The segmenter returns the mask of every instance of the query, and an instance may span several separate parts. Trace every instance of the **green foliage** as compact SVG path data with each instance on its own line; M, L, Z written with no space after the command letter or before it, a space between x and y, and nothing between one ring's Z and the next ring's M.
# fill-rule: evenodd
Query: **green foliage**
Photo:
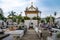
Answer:
M0 20L4 20L4 22L6 18L5 18L3 14L4 14L2 9L0 7Z
M15 23L17 18L18 20L17 19L18 23L20 23L22 19L22 17L23 16L19 15L18 16L14 14L17 12L11 11L9 15L8 14L8 18L13 20Z
M46 22L43 20L41 20L41 23Z
M31 19L36 20L37 20L37 17L34 17Z
M8 13L11 13L8 15L8 19L12 19L15 23L16 21L16 17L15 13L17 12L12 11Z
M7 16L15 16L15 13L17 12L12 11L8 13L10 14Z
M40 20L42 18L39 17L36 19Z
M17 19L22 19L22 16L16 16Z
M18 23L20 23L22 19L22 16L16 16L16 19L18 19Z
M26 16L25 15L24 20L30 20L30 18Z
M40 17L34 17L31 19L36 20L40 20Z
M48 23L50 21L50 17L47 17L45 18ZM54 22L55 18L53 17L51 17L53 22Z
M4 20L5 18L1 13L0 16L0 20Z
M7 19L8 18L4 18L5 23Z
M8 16L8 19L12 19L15 23L16 21L16 16L11 16L13 17Z
M20 21L24 23L24 19L23 19Z

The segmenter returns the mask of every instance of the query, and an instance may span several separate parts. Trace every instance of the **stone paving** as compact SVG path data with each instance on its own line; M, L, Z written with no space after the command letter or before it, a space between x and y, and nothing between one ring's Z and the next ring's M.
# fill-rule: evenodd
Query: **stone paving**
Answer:
M41 40L39 38L36 34L34 30L28 30L26 34L25 34L21 40ZM54 40L50 37L49 36L47 40Z
M33 29L29 30L28 30L26 34L22 37L23 38L19 40L40 40L39 37L38 37ZM13 40L13 38L14 37L10 36L5 39L3 40ZM48 40L54 40L50 38L52 37L49 37Z
M40 40L36 34L34 30L28 30L27 32L22 39L23 40Z

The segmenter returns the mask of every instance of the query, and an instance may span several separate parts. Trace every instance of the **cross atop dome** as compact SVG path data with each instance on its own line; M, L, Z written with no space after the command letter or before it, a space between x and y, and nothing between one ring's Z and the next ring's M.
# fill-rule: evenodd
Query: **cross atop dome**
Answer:
M36 17L37 17L39 12L40 12L38 9L38 7L34 6L32 1L30 7L26 7L25 14L27 16L31 18Z
M31 6L30 7L26 7L26 11L38 11L38 8L33 5L33 2L31 2Z
M33 5L33 2L31 2L31 5Z

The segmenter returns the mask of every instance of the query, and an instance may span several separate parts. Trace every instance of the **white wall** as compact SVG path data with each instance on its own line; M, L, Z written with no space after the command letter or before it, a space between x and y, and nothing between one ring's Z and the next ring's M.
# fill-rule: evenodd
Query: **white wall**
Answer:
M27 14L27 16L31 18L36 17L37 17L37 14Z
M28 29L29 27L29 25L30 21L34 24L33 25L34 28L37 24L37 20L29 20L25 20L25 26L26 24Z
M55 22L58 22L59 27L60 25L60 19L55 19Z

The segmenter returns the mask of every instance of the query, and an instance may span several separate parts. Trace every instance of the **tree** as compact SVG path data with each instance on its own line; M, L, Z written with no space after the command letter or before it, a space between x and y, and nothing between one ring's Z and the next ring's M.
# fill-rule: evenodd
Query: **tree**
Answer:
M36 20L37 20L37 17L34 17L31 19Z
M21 22L22 18L22 16L20 15L15 17L17 18L15 19L18 19L18 24Z
M17 12L12 11L10 13L9 11L9 16L15 16L15 13Z
M40 17L34 17L31 19L36 20L40 20Z
M46 22L43 20L41 20L41 23Z
M24 19L22 19L21 22L24 23Z
M9 13L8 18L11 19L15 22L16 20L15 16L16 17L15 13L17 12L12 11L10 12Z
M50 16L45 18L47 22L50 22ZM55 18L53 17L51 17L53 22L54 22Z
M3 11L0 7L0 20L5 20L5 18L3 14Z
M30 20L30 18L26 16L25 15L24 20Z
M0 15L0 20L4 20L5 17L1 14Z

